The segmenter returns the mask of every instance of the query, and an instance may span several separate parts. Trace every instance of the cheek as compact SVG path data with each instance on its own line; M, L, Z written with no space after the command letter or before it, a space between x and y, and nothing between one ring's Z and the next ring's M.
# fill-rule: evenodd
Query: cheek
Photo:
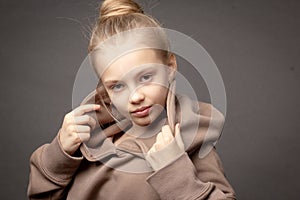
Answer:
M156 85L151 88L151 90L149 87L148 91L152 91L153 92L149 93L150 98L154 101L159 104L163 104L162 105L165 103L168 92L168 88L166 88L165 86L157 85Z
M119 112L123 114L127 113L127 109L128 101L129 94L128 94L124 92L125 93L109 94L109 98L110 96L111 101L115 107L116 107Z

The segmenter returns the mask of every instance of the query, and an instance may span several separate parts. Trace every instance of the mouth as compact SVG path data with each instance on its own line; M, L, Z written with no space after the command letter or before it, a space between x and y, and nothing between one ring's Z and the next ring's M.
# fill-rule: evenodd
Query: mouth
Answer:
M143 117L148 115L150 111L151 106L143 106L145 107L141 107L131 112L132 115L136 117Z

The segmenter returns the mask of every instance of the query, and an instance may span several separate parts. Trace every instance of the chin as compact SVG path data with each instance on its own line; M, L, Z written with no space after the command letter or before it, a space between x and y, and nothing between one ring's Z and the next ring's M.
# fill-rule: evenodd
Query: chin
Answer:
M145 118L133 119L132 121L135 125L142 126L147 126L151 124L152 122L150 118L148 117L143 117Z
M134 124L139 126L143 126L143 127L147 126L151 124L151 121L146 120L148 121L144 120L146 121L141 122L143 121L140 121L136 122L138 121L133 121Z

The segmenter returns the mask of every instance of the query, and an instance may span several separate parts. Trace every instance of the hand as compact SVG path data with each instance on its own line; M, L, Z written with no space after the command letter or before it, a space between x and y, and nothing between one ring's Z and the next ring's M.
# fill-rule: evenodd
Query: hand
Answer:
M82 142L88 141L90 137L90 133L96 126L96 120L90 116L86 114L86 113L100 109L100 105L94 104L85 104L87 105L82 105L76 108L72 111L71 112L66 114L61 128L59 138L60 142L62 145L63 150L70 155L73 155L75 152L79 147Z
M148 152L149 153L151 153L156 152L161 150L169 144L174 140L174 137L172 133L171 129L169 125L165 125L162 127L162 131L157 134L156 141L153 145ZM179 124L178 122L175 126L175 139L179 147L184 150L184 145L181 138L180 133L180 129Z
M184 144L181 138L179 124L175 124L175 138L173 135L171 129L169 125L166 125L162 127L162 131L158 133L157 138L156 136L156 141L147 153L145 157L145 158L154 170L156 171L162 168L172 162L178 158L185 152L184 145Z

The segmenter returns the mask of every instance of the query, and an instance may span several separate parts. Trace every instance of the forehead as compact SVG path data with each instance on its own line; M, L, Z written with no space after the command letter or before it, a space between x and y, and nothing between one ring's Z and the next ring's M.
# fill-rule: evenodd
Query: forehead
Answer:
M103 73L101 77L101 78L103 82L111 80L118 80L122 77L124 76L131 71L132 71L138 68L139 66L144 65L148 63L154 63L163 64L163 60L161 55L156 51L152 49L142 49L144 50L140 50L129 53L119 58L110 65Z

